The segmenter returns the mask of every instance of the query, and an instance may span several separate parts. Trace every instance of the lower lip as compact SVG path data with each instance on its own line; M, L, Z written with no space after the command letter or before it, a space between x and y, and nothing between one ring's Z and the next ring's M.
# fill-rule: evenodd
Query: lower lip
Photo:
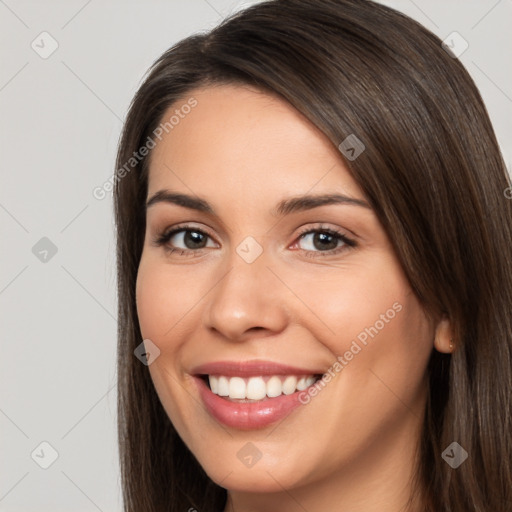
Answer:
M198 387L200 395L209 413L217 420L226 426L242 430L253 430L263 428L283 419L299 406L302 405L298 397L300 392L296 392L290 395L283 395L273 398L269 398L256 402L232 402L213 393L201 378L195 377Z

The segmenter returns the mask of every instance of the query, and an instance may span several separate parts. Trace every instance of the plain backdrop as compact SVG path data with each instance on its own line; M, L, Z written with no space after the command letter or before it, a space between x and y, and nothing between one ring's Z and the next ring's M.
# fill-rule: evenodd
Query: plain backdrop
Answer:
M1 110L0 263L0 512L121 511L116 425L116 307L114 233L111 197L96 200L91 192L112 176L118 139L127 108L147 68L167 48L185 36L212 28L231 12L251 3L231 0L88 0L44 1L0 0L0 106ZM512 0L400 0L383 2L406 13L461 49L469 45L459 57L478 85L487 106L509 168L512 156L512 41L511 36Z

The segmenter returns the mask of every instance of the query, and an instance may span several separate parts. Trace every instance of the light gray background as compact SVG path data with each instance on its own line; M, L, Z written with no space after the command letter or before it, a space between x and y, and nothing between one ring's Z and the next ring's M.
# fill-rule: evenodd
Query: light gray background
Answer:
M134 1L100 0L46 1L0 0L1 69L0 73L1 147L0 228L1 235L0 298L1 353L0 364L0 511L121 511L116 438L116 317L115 272L112 200L96 200L91 193L113 174L116 146L128 104L152 61L176 41L195 32L213 28L225 15L251 3L231 0ZM512 156L512 41L511 36L512 0L414 0L383 1L413 17L444 39L455 30L470 44L460 57L479 87L492 119L509 168ZM58 49L45 60L31 48L32 40L41 51L50 49L50 40L37 38L45 30L58 42ZM36 257L31 248L45 236L58 248L55 255L40 253ZM59 456L47 470L37 465L51 462L51 450L40 442L48 442Z

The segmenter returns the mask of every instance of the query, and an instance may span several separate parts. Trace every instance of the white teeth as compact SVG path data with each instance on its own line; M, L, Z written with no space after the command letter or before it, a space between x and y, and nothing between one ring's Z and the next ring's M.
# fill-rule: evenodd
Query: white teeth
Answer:
M305 377L301 377L297 383L297 390L301 391L305 389L310 385L308 384L307 383L307 378Z
M270 377L252 377L245 379L241 377L209 376L209 380L211 391L215 394L232 399L238 399L261 400L266 397L273 398L282 395L291 395L297 391L301 391L312 385L316 380L314 376L305 376L297 377L292 375L288 376L279 376L275 375Z
M246 395L247 399L259 400L265 397L267 392L265 383L263 379L258 377L253 377L249 379L247 386Z
M276 397L282 394L282 384L281 379L277 376L273 376L267 381L266 386L266 395L271 398Z
M209 379L209 381L210 387L213 393L218 394L218 378L214 376L210 376Z
M246 398L246 383L242 378L238 377L233 377L229 379L229 397L235 399L242 399Z
M289 395L295 392L297 384L297 378L293 376L287 376L282 386L283 393L286 395Z
M308 377L306 380L307 387L308 387L315 383L317 379L314 377Z
M220 396L229 396L229 382L227 378L222 376L218 378L218 390L217 394Z

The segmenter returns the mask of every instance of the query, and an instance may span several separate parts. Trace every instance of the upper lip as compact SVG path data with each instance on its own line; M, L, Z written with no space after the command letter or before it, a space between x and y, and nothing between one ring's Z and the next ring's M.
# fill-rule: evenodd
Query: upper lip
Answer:
M270 361L258 360L251 360L249 361L219 361L203 364L193 368L190 373L194 375L220 375L230 377L235 376L246 377L270 375L321 375L324 371L296 367L285 364Z

